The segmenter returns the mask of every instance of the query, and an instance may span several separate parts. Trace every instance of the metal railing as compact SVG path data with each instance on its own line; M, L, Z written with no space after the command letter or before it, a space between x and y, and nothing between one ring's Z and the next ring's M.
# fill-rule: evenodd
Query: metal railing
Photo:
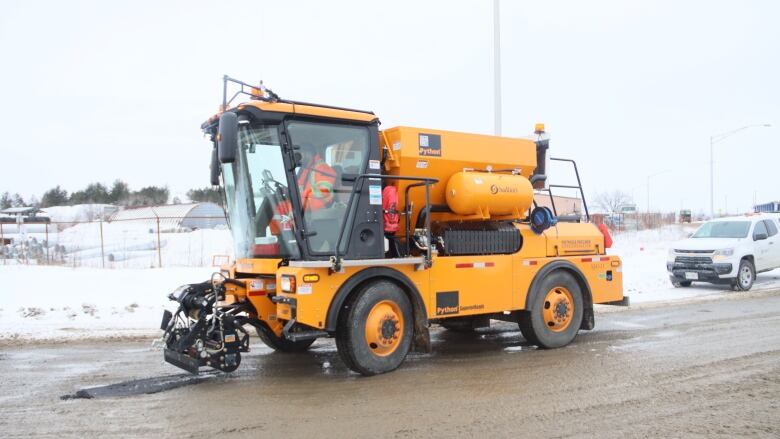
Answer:
M410 234L412 207L409 201L408 193L411 188L425 186L425 205L421 211L425 213L426 217L426 230L427 246L425 258L425 263L426 267L430 267L432 258L432 243L430 219L430 185L438 182L439 179L419 177L372 174L360 174L354 177L354 183L346 209L348 217L343 221L339 232L339 236L336 244L333 258L334 270L339 272L341 264L341 258L340 251L347 225L353 223L348 218L354 218L353 206L356 195L363 190L362 184L358 184L359 181L365 179L374 180L393 180L416 181L417 183L407 186L405 193L405 211L404 211L406 226L407 254L410 250L409 244ZM352 231L350 227L347 237L347 246L351 238Z

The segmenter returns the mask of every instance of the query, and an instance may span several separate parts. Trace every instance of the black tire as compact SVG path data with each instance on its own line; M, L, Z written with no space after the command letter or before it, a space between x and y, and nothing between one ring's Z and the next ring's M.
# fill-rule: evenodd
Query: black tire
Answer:
M692 285L692 281L682 280L680 280L674 277L670 277L670 280L672 284L675 288L685 287L689 287Z
M749 291L752 287L756 276L754 264L749 259L742 259L740 262L739 268L737 272L737 276L732 282L732 288L736 291Z
M526 340L533 344L543 348L557 348L569 344L575 337L582 323L584 307L584 303L579 284L571 274L561 270L555 270L547 275L533 292L530 298L531 302L527 310L521 314L519 322L520 330ZM564 290L568 291L571 299L562 305L566 312L561 314L566 316L567 325L559 330L554 330L549 326L550 322L545 321L545 309L557 308L558 302L554 305L546 301L548 294L554 294L556 298ZM568 310L568 303L572 304L573 310Z
M278 336L269 329L265 327L256 327L258 337L269 347L277 352L292 353L304 352L314 343L315 339L296 341L294 342Z
M412 307L407 296L395 283L383 280L370 282L350 297L340 312L336 335L337 350L347 367L365 376L370 376L395 370L403 362L411 347L413 335L413 318ZM368 342L366 334L367 319L376 306L382 302L393 305L402 319L390 319L382 320L380 327L384 329L386 324L390 325L388 338L393 350L383 355L378 354L381 350L390 348Z

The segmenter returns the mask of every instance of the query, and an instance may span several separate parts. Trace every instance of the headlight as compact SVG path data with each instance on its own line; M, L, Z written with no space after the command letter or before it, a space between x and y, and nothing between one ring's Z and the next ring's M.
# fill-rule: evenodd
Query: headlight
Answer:
M674 259L676 255L675 250L672 248L671 247L668 251L668 258L670 259Z
M290 293L294 293L296 286L295 277L291 275L281 275L281 288L282 292Z
M713 254L713 260L715 261L719 260L723 260L734 255L734 251L733 247L732 248L726 249L716 250Z

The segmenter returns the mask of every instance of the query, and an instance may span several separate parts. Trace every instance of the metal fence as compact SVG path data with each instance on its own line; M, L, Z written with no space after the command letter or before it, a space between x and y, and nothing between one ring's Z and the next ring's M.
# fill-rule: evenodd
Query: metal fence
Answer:
M677 217L675 213L634 213L630 214L615 214L611 215L601 214L591 214L591 220L596 224L605 224L613 232L626 232L653 229L677 223Z
M78 266L109 268L204 267L228 262L232 259L233 247L231 235L226 227L194 229L180 226L185 217L157 217L109 220L100 219L84 221L54 221L47 223L0 223L0 264L24 264ZM219 220L225 217L198 217L188 216L187 219Z

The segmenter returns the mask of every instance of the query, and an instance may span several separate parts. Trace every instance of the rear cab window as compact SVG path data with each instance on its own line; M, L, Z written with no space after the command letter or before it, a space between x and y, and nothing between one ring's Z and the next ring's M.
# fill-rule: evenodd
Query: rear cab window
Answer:
M776 225L775 226L775 221L771 220L764 220L765 225L768 232L768 237L774 236L778 233L778 229Z

